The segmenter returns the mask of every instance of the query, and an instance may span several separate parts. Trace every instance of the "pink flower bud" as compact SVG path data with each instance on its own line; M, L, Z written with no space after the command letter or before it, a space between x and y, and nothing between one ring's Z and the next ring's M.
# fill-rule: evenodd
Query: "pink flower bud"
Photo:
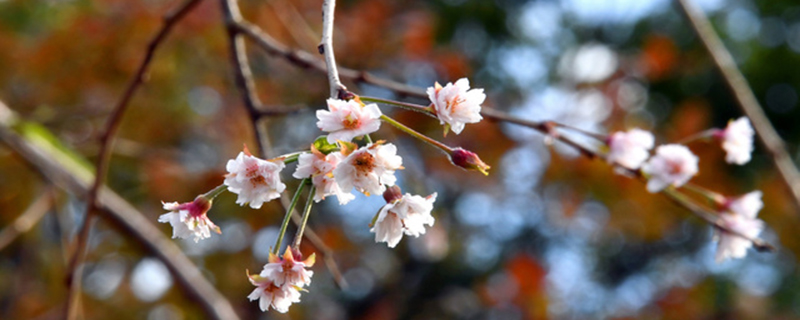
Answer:
M451 162L455 165L468 170L475 170L487 175L490 168L490 166L485 163L480 159L476 153L460 148L456 148L451 152L450 157Z
M401 190L398 186L394 185L395 186L388 187L384 193L383 192L383 197L387 203L393 203L401 199L402 197L402 192Z

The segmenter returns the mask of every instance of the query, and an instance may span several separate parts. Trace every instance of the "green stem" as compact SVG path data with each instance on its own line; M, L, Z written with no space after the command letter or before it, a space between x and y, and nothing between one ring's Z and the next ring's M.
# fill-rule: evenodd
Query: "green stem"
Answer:
M212 200L224 191L227 190L227 186L224 184L218 186L204 194L201 196L209 200Z
M283 220L279 235L273 248L272 253L278 255L280 247L291 217L293 211L300 197L300 195L305 186L309 182L309 178L304 178L301 182L296 191L292 199L290 206L287 208L285 216Z
M298 250L302 240L303 234L309 218L311 209L314 202L314 198L316 190L316 188L312 187L309 193L306 204L305 206L301 224L300 225L294 241L294 248Z
M286 164L296 162L301 154L308 152L309 151L297 151L299 152L295 152L279 156L269 160L276 161L282 161Z
M421 105L390 100L373 97L359 96L362 101L380 103L398 107L408 110L425 114L434 118L437 116L432 112L430 108Z
M725 198L723 195L691 183L686 183L683 187L685 189L700 195L715 203L719 205L724 204Z
M702 131L689 136L678 141L676 144L687 144L694 141L699 140L705 139L713 136L714 132L715 129L711 129L703 131Z
M370 136L369 134L365 134L364 137L365 139L368 144L372 144L373 142L373 141Z
M447 154L451 154L454 150L454 149L438 141L419 133L397 121L385 115L381 115L381 119L386 122L394 126L402 131L431 145L441 150Z

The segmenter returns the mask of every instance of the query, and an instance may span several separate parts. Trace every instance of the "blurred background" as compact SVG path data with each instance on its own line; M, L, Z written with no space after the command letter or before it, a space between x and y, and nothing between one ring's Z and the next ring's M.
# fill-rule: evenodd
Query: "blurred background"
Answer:
M642 183L615 174L604 162L588 160L566 146L545 144L542 136L526 128L484 121L443 139L438 121L397 109L381 110L434 138L477 152L492 168L488 177L452 167L443 155L387 126L372 136L397 144L406 169L397 174L403 191L426 195L437 191L436 225L418 239L405 237L395 250L375 242L367 224L384 202L380 196L363 197L342 207L333 199L316 206L309 224L332 249L349 287L340 290L319 258L310 290L287 314L263 313L245 297L252 289L244 270L261 270L284 213L277 200L257 211L237 206L231 193L221 195L208 215L223 231L198 243L175 240L244 319L536 319L637 318L800 319L799 214L766 152L759 145L747 166L728 166L718 144L698 142L689 146L701 159L696 183L732 196L762 189L765 205L759 217L768 223L762 238L779 246L777 253L750 252L745 259L715 264L712 228L663 197L647 193ZM658 143L669 143L741 116L735 101L679 9L669 0L493 0L432 0L428 1L339 0L334 40L338 63L422 88L468 76L473 86L486 88L487 105L530 120L555 120L600 133L637 127L655 131ZM228 44L218 1L206 0L179 23L156 54L147 83L136 94L120 129L107 184L156 223L163 201L188 201L223 182L224 164L246 145L256 146L252 128L233 81ZM97 134L139 64L149 39L159 30L162 15L180 1L0 0L0 99L25 119L45 125L60 141L92 161L98 150ZM0 226L6 227L43 194L55 201L37 225L0 250L0 319L59 319L65 301L66 242L73 237L87 207L82 198L50 186L33 168L4 144L0 144ZM694 0L712 21L795 160L799 162L800 4L793 0ZM200 307L180 290L163 264L109 224L100 220L93 229L84 282L84 310L90 319L193 319L205 317ZM319 134L313 110L322 108L329 91L325 76L268 55L247 42L259 96L266 105L301 107L301 111L269 120L274 154L303 150ZM241 0L244 17L292 48L315 52L321 31L320 0ZM345 82L358 94L400 99L387 89ZM291 191L295 186L292 164L283 173ZM171 236L171 227L158 223L165 237ZM309 254L315 249L304 242L303 252Z

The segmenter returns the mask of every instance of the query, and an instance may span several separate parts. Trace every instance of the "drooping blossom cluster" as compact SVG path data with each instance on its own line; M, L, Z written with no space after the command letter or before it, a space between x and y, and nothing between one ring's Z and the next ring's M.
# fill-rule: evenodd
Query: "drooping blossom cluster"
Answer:
M311 144L310 149L266 160L253 156L246 148L226 164L227 173L219 190L227 190L237 195L236 204L258 209L265 203L280 197L286 188L280 176L287 163L298 162L292 177L302 180L283 221L281 233L267 263L259 274L247 276L255 288L247 297L252 301L258 300L261 311L272 309L286 313L291 305L300 301L301 293L311 282L314 255L303 261L298 248L311 205L333 195L342 206L355 199L354 190L368 196L382 193L387 204L378 210L370 226L376 242L384 242L391 248L396 247L404 235L418 237L426 233L426 228L434 225L435 219L432 213L438 194L434 192L426 197L401 192L395 173L403 168L403 160L394 144L379 140L374 142L369 135L378 131L384 121L444 151L455 166L487 174L490 167L473 152L457 147L449 147L410 129L383 114L376 104L366 104L357 96L351 95L352 100L327 99L327 110L316 111L318 129L326 133ZM651 133L640 129L612 133L606 140L605 160L621 170L631 172L647 180L647 191L655 192L680 188L698 173L698 158L685 145L671 144L659 146L651 156L656 141ZM763 230L763 222L755 218L762 205L760 192L756 191L741 197L728 199L719 205L718 219L725 228L719 231L717 261L743 257L752 243L749 239L757 236ZM436 83L427 90L431 105L417 107L423 112L436 117L443 126L445 135L450 130L460 135L467 123L476 123L482 120L481 107L486 98L483 89L471 89L466 78L442 86ZM170 211L159 218L159 222L169 222L173 228L173 238L194 238L194 242L210 237L210 230L220 233L220 229L207 218L213 197L219 192L210 192L211 196L202 195L190 203L164 203L164 209ZM714 137L720 139L728 162L742 164L750 160L753 131L747 118L731 121L726 129L711 131ZM294 246L295 251L288 245L282 258L277 255L291 213L306 185L312 186L304 215Z
M375 242L385 242L391 247L395 247L404 235L418 237L426 233L426 226L432 226L435 220L432 214L437 192L425 197L401 193L397 183L396 171L403 169L403 160L394 144L380 140L373 142L369 135L377 132L384 120L411 134L412 130L384 115L376 104L364 104L358 96L351 95L349 100L327 99L327 110L317 110L317 127L326 134L313 142L308 150L265 160L251 154L246 148L226 164L227 173L222 185L191 203L164 203L164 209L170 211L159 218L160 222L172 223L174 237L185 238L194 237L195 242L209 237L211 229L219 233L220 229L208 219L207 214L212 199L225 189L237 195L236 204L258 209L265 203L280 197L287 187L280 175L286 164L297 161L297 166L292 176L313 187L313 201L318 202L335 195L340 205L345 205L354 199L353 189L368 196L376 194L392 195L373 220L370 231L376 234ZM307 260L301 262L300 253L288 247L282 257L277 256L288 218L284 220L281 233L267 264L259 274L248 276L250 282L256 287L248 297L251 301L258 300L260 309L266 311L271 309L286 313L290 305L300 301L301 291L310 284L313 272L307 269L313 265L313 255ZM481 120L480 109L486 97L482 89L470 89L468 80L464 78L443 87L437 83L428 90L431 101L431 106L420 108L437 117L446 131L451 130L459 134L467 123L476 123ZM457 147L440 147L455 165L468 170L475 170L487 174L490 167L474 153ZM286 216L293 210L302 187L298 189ZM294 243L296 248L302 238L300 231ZM411 135L422 139L419 134Z
M299 252L293 252L288 246L282 258L270 252L269 261L264 267L260 274L256 275L248 275L249 280L256 287L248 296L248 300L253 301L258 300L261 311L268 311L270 307L281 313L287 312L291 304L300 302L300 291L304 291L304 287L310 285L313 272L305 268L312 267L315 261L315 255L313 254L307 259L302 262Z
M726 203L723 204L722 213L720 217L722 224L729 229L747 237L750 239L743 238L742 236L723 230L717 230L716 236L718 243L718 247L716 255L716 261L721 262L730 258L742 258L746 255L747 249L752 246L752 239L758 236L764 227L764 222L756 218L763 205L761 198L763 194L759 191L754 191L740 197L731 199L726 199Z
M669 144L656 147L654 155L650 156L650 150L655 145L652 133L639 129L633 129L626 132L616 132L611 134L606 141L608 152L604 155L607 161L627 169L640 172L647 180L646 188L650 192L659 192L667 188L680 188L698 173L699 158L690 151L686 146L678 144ZM721 262L730 258L742 258L753 244L752 240L756 238L764 228L764 222L755 218L763 206L760 191L754 191L743 196L734 198L727 198L717 195L710 191L702 191L713 193L705 195L715 200L719 207L717 214L718 224L725 228L717 230L716 237L718 244L716 260ZM743 117L734 121L730 121L725 129L715 129L707 131L696 137L707 137L709 133L715 138L721 141L722 147L726 152L726 162L742 165L750 160L753 147L753 138L754 132L747 117Z

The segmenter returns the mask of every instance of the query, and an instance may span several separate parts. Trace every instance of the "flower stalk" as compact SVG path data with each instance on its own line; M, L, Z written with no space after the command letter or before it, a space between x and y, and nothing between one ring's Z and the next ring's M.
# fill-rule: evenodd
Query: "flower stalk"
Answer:
M359 96L360 100L368 102L380 103L393 106L399 107L403 109L425 114L434 118L436 117L431 108L416 104L408 103L392 100L373 97Z
M301 182L296 191L287 210L284 218L282 224L276 243L272 250L272 253L277 255L279 251L280 247L291 217L293 211L299 199L301 193L305 186L310 183L310 179L306 178L301 181Z
M298 228L297 234L296 234L293 246L296 250L299 250L301 242L302 242L303 234L309 218L312 206L314 202L314 196L317 188L312 187L309 192L309 194L305 205L304 212L302 217L302 221Z
M391 118L385 115L381 115L380 119L388 123L402 131L430 145L439 149L447 154L453 153L454 149L440 142L429 137L414 130Z
M201 197L205 198L209 201L211 201L214 199L228 188L226 184L222 184L209 191L201 196Z

